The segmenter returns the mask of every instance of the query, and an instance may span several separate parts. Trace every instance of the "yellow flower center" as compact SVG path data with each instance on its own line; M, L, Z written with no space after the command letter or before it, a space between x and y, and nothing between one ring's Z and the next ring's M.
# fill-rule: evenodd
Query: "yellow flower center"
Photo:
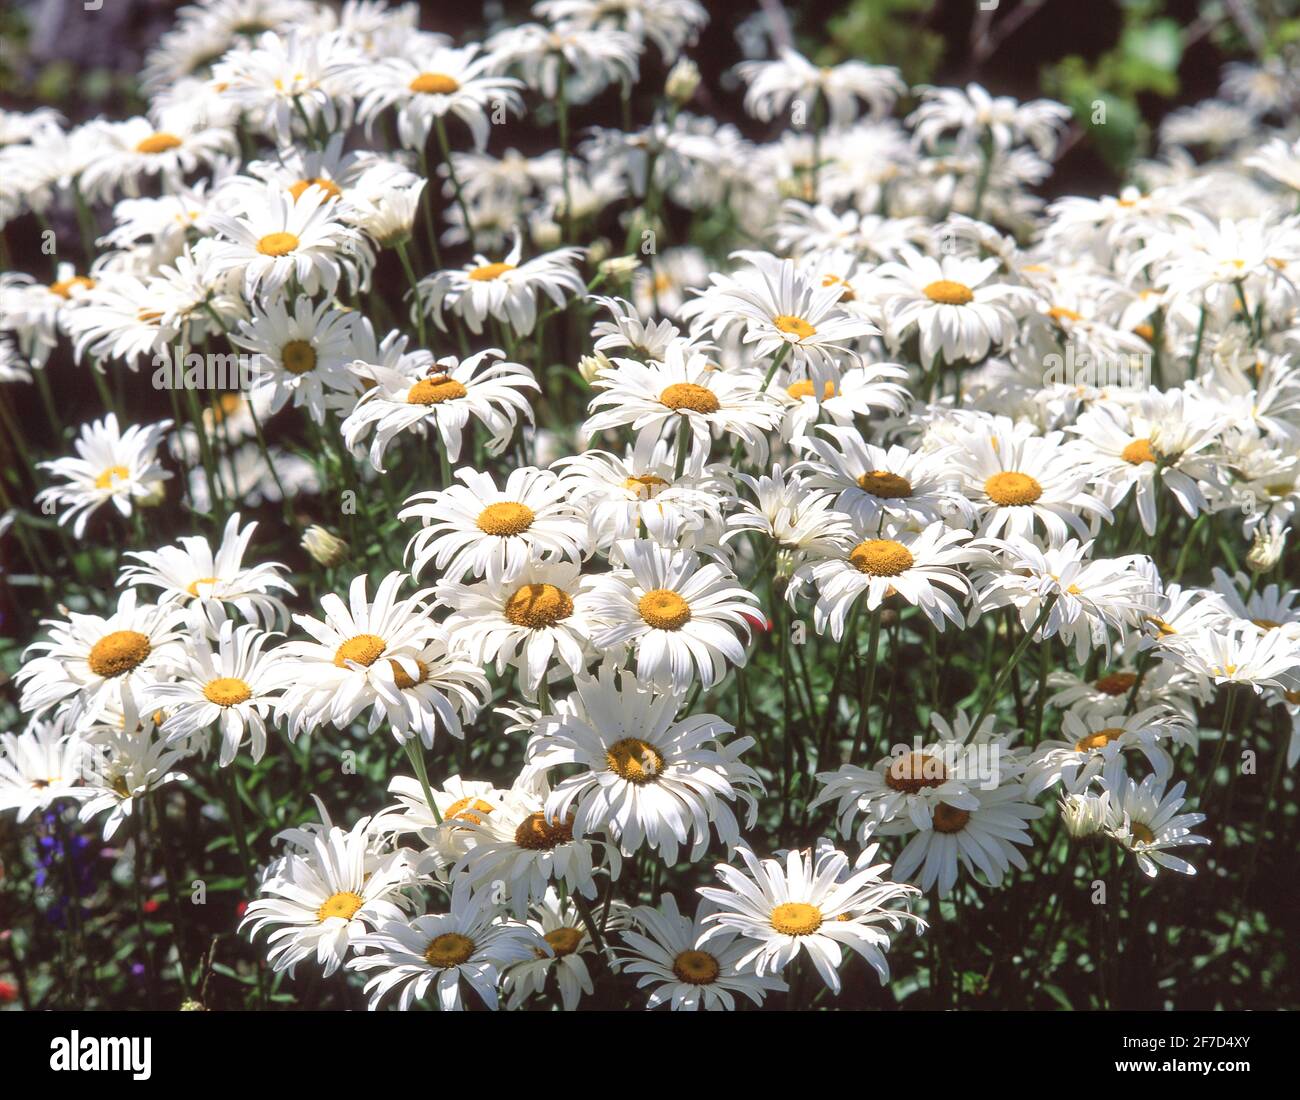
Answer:
M720 973L720 965L715 957L707 952L693 949L679 953L674 960L672 969L675 976L682 982L697 985L708 985L716 981Z
M785 333L796 336L800 341L816 334L817 329L806 320L797 316L789 315L779 315L773 318L773 323L777 329Z
M504 616L513 625L536 629L553 626L573 613L574 607L572 597L557 586L545 583L535 583L522 586L509 597L504 608Z
M583 930L572 927L560 927L544 934L543 938L552 947L555 957L559 958L573 954L577 951L583 935Z
M797 400L815 395L815 388L813 382L807 378L793 383L787 387L787 392L790 397ZM821 400L828 400L836 395L836 388L833 382L829 381L824 383Z
M438 374L421 379L410 388L407 395L407 402L411 404L426 405L440 404L445 401L466 397L467 391L466 386L444 374Z
M491 804L482 799L465 797L457 800L450 805L444 815L444 820L450 821L454 819L465 820L475 824L483 824L481 815L490 814L494 808Z
M1075 751L1082 752L1100 751L1108 744L1122 736L1127 731L1122 727L1108 727L1092 733L1076 742Z
M947 834L959 832L965 828L970 819L970 813L965 810L956 808L941 802L934 809L932 817L933 828L937 832Z
M359 634L343 642L336 651L333 663L340 668L348 668L348 661L369 667L381 656L387 646L384 639L372 634Z
M1154 452L1149 438L1137 438L1126 445L1121 453L1123 460L1130 464L1137 465L1145 463L1155 463L1157 458Z
M886 772L885 781L887 786L894 790L910 794L918 792L922 789L941 786L948 778L945 766L940 758L932 754L913 752L895 757Z
M777 906L771 911L770 922L774 930L781 934L797 936L810 934L818 930L823 922L823 915L818 907L804 902L787 902Z
M264 255L275 257L283 256L295 250L299 245L299 238L290 232L277 231L266 235L260 238L257 244L257 251Z
M848 560L861 572L870 576L885 577L898 576L914 565L914 558L910 551L902 544L894 540L884 539L874 539L861 542L851 551Z
M390 666L393 672L395 685L401 690L407 690L424 682L428 675L428 666L419 660L415 660L418 670L418 679L412 679L398 662L390 659Z
M1155 837L1152 831L1147 825L1140 822L1130 822L1130 831L1134 839L1140 843L1147 845L1154 843Z
M664 767L664 757L654 746L639 738L626 738L613 743L606 752L606 759L609 769L626 781L636 786L655 781Z
M49 285L50 292L66 299L71 299L71 293L74 288L93 289L96 284L93 279L82 276L74 276L67 279L60 280Z
M284 369L294 375L302 375L315 369L317 362L317 355L311 343L303 340L295 340L285 344L281 350L281 359Z
M909 497L913 490L911 483L905 477L883 470L873 470L860 475L857 480L857 484L864 492L882 499L899 499Z
M515 265L503 262L493 262L473 268L468 274L469 279L476 281L492 281L507 272L515 269Z
M250 699L252 693L248 684L241 679L230 677L221 677L208 682L203 689L204 696L211 702L219 706L228 707L242 703Z
M674 383L665 388L660 395L661 404L674 411L688 410L706 414L716 413L720 408L720 402L715 393L703 386L692 383Z
M1282 624L1278 621L1264 618L1256 618L1251 620L1254 625L1265 631L1272 631L1280 628Z
M1076 322L1083 319L1083 315L1069 308L1058 306L1053 306L1048 311L1048 316L1053 320L1059 322L1063 320L1075 321Z
M441 934L429 942L423 956L430 966L442 968L452 968L467 962L475 950L474 941L461 933L450 932Z
M528 530L535 518L534 511L522 503L503 501L486 506L477 519L477 526L486 534L502 537L517 536Z
M570 814L566 821L548 820L542 812L534 812L526 817L518 826L515 833L515 843L520 847L527 850L540 851L550 850L561 844L572 842L573 837L572 826L574 814Z
M342 197L342 191L333 181L320 177L306 179L301 179L292 184L288 189L295 201L303 195L309 187L315 185L326 193L327 197L337 199Z
M1033 477L1022 473L1011 471L1005 471L993 475L985 481L984 488L987 495L996 504L1002 506L1020 506L1032 504L1040 498L1043 490L1041 484Z
M115 465L101 473L95 480L95 487L99 489L112 489L117 481L128 478L130 472L125 466Z
M175 135L167 132L156 132L141 140L136 146L136 151L145 154L159 154L178 147L182 145L182 140Z
M133 630L121 630L107 634L93 645L88 656L88 664L95 674L106 679L121 675L140 665L151 653L151 644L147 635Z
M186 590L189 595L196 598L200 595L199 590L200 586L214 585L220 582L218 577L205 577L194 580L187 586Z
M352 891L334 893L322 903L317 912L318 921L322 922L330 918L337 917L349 921L364 904L362 897Z
M644 621L655 629L674 631L684 626L692 617L690 606L680 595L670 589L658 589L645 593L638 602L638 611Z
M957 306L969 304L974 298L974 294L971 288L959 282L944 279L932 282L923 289L923 293L932 301L941 304Z
M1156 616L1147 616L1146 621L1151 624L1162 637L1167 637L1178 633L1175 628L1164 620Z
M663 488L671 484L667 480L651 474L629 476L624 482L624 487L640 499L651 499Z
M856 298L856 293L852 287L846 280L839 276L832 274L823 275L822 284L823 287L828 287L836 285L840 285L844 288L840 296L839 301L844 302L854 301Z
M1107 695L1116 696L1126 694L1136 681L1136 675L1132 673L1122 672L1107 675L1100 678L1093 685L1095 689Z
M456 79L446 74L433 72L421 72L409 83L409 89L416 93L450 95L459 90L460 84Z

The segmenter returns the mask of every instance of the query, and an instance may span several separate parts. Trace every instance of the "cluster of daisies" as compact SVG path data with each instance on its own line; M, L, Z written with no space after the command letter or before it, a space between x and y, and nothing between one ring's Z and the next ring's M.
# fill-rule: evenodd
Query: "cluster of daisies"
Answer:
M358 971L372 1007L580 1005L615 974L634 977L648 1007L730 1009L792 987L795 966L836 994L854 953L886 983L890 947L927 927L911 909L1027 873L1045 813L1139 868L1193 874L1203 799L1246 712L1279 711L1290 728L1286 765L1300 758L1300 607L1284 563L1300 492L1299 141L1272 125L1299 97L1292 74L1234 68L1219 103L1170 117L1160 152L1116 198L1036 198L1070 118L1058 103L992 97L982 88L908 88L895 69L853 61L819 68L750 20L741 36L755 55L728 75L763 142L693 110L701 75L686 55L707 15L695 0L541 0L529 22L463 45L419 27L417 4L207 0L184 9L146 61L147 116L67 128L52 111L0 115L0 222L75 208L95 230L86 266L60 262L51 279L0 273L0 383L51 392L47 370L61 344L100 387L105 414L77 431L74 455L39 463L34 504L79 539L95 524L126 544L109 614L62 608L15 672L25 727L0 739L0 806L24 819L58 802L121 837L147 804L236 763L371 737L391 750L390 804L338 825L328 815L282 832L242 923L275 970ZM264 549L293 518L294 501L351 492L383 546L351 577L340 523L296 533L329 587L309 600ZM898 720L884 694L886 650L928 645L932 667L901 670L936 692L943 652L986 652L989 679L974 696ZM170 359L200 350L250 358L247 388L171 390L172 418L130 424L122 403ZM164 503L221 536L148 540ZM756 702L774 689L745 675L774 646L782 680L775 724ZM571 127L570 113L602 95L625 109L623 126ZM649 66L669 70L650 121L635 127L630 107ZM530 157L497 138L531 122L556 136L556 148ZM1010 680L1023 660L1038 694L1012 711ZM708 226L708 250L671 235L683 221ZM802 646L834 673L813 689ZM374 292L381 268L402 292Z

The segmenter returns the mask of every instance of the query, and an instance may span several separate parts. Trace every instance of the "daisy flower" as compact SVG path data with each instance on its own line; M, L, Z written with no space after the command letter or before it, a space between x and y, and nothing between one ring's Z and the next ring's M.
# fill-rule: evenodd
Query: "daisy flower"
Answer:
M509 664L519 669L519 682L527 698L532 699L557 658L574 675L580 674L588 661L590 635L595 626L584 610L582 594L591 581L582 579L578 565L568 561L529 562L520 569L471 585L454 582L442 583L435 588L435 601L453 610L443 625L474 664L484 667L494 660L499 676Z
M1243 620L1235 620L1219 631L1203 631L1184 638L1180 644L1167 649L1168 657L1209 684L1244 684L1258 695L1267 687L1282 687L1280 677L1300 666L1300 636L1281 630L1260 631L1254 624Z
M981 85L970 83L965 89L921 86L922 102L907 120L917 144L933 151L945 137L953 137L959 150L973 150L987 134L996 150L1005 152L1013 145L1026 140L1032 142L1041 157L1050 157L1055 150L1059 133L1072 114L1064 105L1043 99L1022 103L1009 96L991 96Z
M592 386L599 391L589 402L590 415L581 427L580 436L584 443L599 433L629 425L636 434L636 451L652 450L656 443L673 439L688 459L684 467L698 473L708 460L714 437L732 436L756 454L766 455L766 433L778 424L781 411L775 399L760 392L758 381L748 375L721 370L703 353L680 341L672 343L661 362L618 358L598 372Z
M87 793L81 786L89 759L87 747L79 734L65 731L65 723L61 721L46 722L35 720L20 734L7 733L0 735L0 812L15 811L17 822L21 824L37 811L42 811L63 798L79 799Z
M672 1011L734 1011L738 995L761 1007L767 993L787 990L786 982L775 974L761 975L742 969L738 963L748 950L748 942L729 928L713 937L706 950L697 946L709 928L704 919L714 908L702 901L694 919L681 914L673 894L664 893L657 907L639 906L629 913L635 928L620 933L625 948L618 952L623 972L638 975L637 989L650 989L646 1007L651 1010L668 1003Z
M354 451L373 427L375 434L369 451L371 466L383 473L383 454L396 435L412 430L421 432L431 426L451 462L459 460L463 434L472 416L491 433L485 449L490 456L501 455L510 441L520 417L532 424L533 415L525 390L541 390L531 371L520 364L502 361L505 354L497 349L488 349L461 360L449 355L433 362L420 358L420 352L409 356L395 369L357 361L352 367L376 383L367 389L341 426L348 447Z
M438 271L419 281L416 308L431 316L440 329L447 331L442 311L449 309L464 321L472 333L481 335L486 319L490 317L509 327L518 338L531 335L537 322L539 300L545 295L557 310L565 308L566 296L583 296L587 289L577 269L584 252L578 248L563 248L548 252L521 263L522 249L521 237L516 233L514 244L504 260L493 261L480 254L464 269Z
M291 977L298 963L313 956L327 978L335 972L368 931L388 922L400 922L410 902L401 892L414 878L404 849L378 856L373 850L369 830L370 818L362 818L349 830L332 826L303 837L306 843L302 852L291 851L269 868L256 899L250 902L239 928L249 927L251 938L268 929L268 960L275 971L288 971Z
M914 328L919 338L919 353L922 365L929 370L940 354L948 365L963 360L977 364L991 352L1013 342L1019 331L1018 317L1028 293L1012 286L986 283L1001 263L994 257L982 260L946 255L936 260L909 247L901 249L899 260L882 264L873 274L891 342L896 347Z
M1063 739L1046 739L1029 751L1025 758L1024 780L1027 797L1034 798L1060 781L1068 793L1082 792L1093 779L1101 774L1110 761L1130 750L1141 752L1146 758L1158 780L1163 783L1172 773L1173 762L1162 743L1169 740L1195 745L1195 735L1182 719L1161 706L1153 706L1131 714L1115 710L1113 703L1110 709L1081 709L1067 711L1061 716Z
M400 519L418 518L424 525L407 546L414 577L432 562L448 582L461 580L466 574L493 579L521 570L531 561L582 560L588 547L588 523L579 510L565 500L563 490L555 474L533 467L521 467L510 472L502 489L498 489L490 474L462 468L455 475L464 483L438 491L413 495L399 514Z
M806 436L810 428L824 417L839 425L852 425L857 417L869 418L876 409L887 409L897 414L904 413L910 400L907 390L894 379L906 381L907 371L896 364L881 363L850 368L842 372L835 381L827 381L819 389L810 378L800 378L791 373L786 379L773 381L768 390L783 406L781 437L784 441L797 440Z
M80 821L87 822L107 811L102 832L105 842L112 840L135 811L139 803L151 793L168 784L186 780L188 775L171 769L186 756L185 751L171 747L156 734L155 721L151 715L138 715L130 704L124 708L126 726L96 738L95 750L85 772L85 780L78 817Z
M629 90L638 78L641 44L635 36L611 27L592 28L567 21L548 27L532 23L508 27L494 34L486 45L501 69L517 68L528 88L538 91L546 100L554 101L562 92L567 103L585 103L610 84L617 83Z
M137 606L137 592L130 590L120 593L116 609L108 618L69 611L67 622L43 621L50 629L50 640L32 644L26 652L41 654L22 665L14 680L23 688L19 706L23 713L38 717L55 704L75 729L83 729L96 721L108 707L119 709L151 684L165 678L181 657L178 628L183 614L174 606L145 604Z
M1156 877L1159 867L1186 875L1196 875L1195 866L1168 852L1170 848L1211 844L1210 839L1192 834L1190 830L1207 819L1200 813L1181 813L1185 800L1186 782L1180 782L1166 792L1165 781L1153 774L1146 776L1140 783L1122 773L1117 766L1111 766L1103 781L1109 796L1106 832L1133 855L1142 873L1148 877Z
M281 664L286 688L276 707L276 720L289 719L289 738L327 723L343 730L368 708L384 709L385 702L402 711L402 686L410 687L421 681L425 675L416 658L438 631L424 605L430 590L421 590L405 600L397 597L406 575L392 571L380 582L372 602L366 597L367 575L362 574L351 581L348 604L331 592L321 599L325 620L296 614L293 621L314 640L286 642L274 651L275 660Z
M849 609L864 593L866 610L875 612L889 596L897 596L919 608L940 632L948 619L961 629L967 624L956 595L963 600L972 593L970 582L955 566L982 559L983 553L958 544L970 539L969 531L950 528L938 521L917 532L889 526L878 532L859 529L840 542L836 556L805 564L794 575L792 589L810 579L816 586L818 595L814 610L815 629L821 634L829 626L836 642L842 637Z
M66 483L41 490L35 498L43 510L47 504L63 510L58 518L59 525L72 523L74 535L79 539L83 536L89 516L105 503L111 503L121 516L130 517L133 505L159 501L164 482L173 476L157 460L157 448L172 425L171 419L148 425L134 425L121 432L115 413L109 413L101 420L85 424L74 444L77 456L39 463L39 467L65 479Z
M195 746L201 737L215 725L220 739L219 767L230 766L241 746L247 739L254 763L261 759L266 750L266 718L282 685L269 655L262 650L271 637L250 624L238 626L230 619L220 625L215 650L205 635L199 632L175 669L178 679L146 688L147 706L159 706L167 713L161 732L169 745Z
M727 516L726 541L745 531L755 531L772 540L779 549L792 555L822 557L835 553L847 539L852 538L853 529L846 514L835 510L830 493L812 490L803 479L786 473L776 464L771 475L755 478L741 473L737 478L755 497L754 503L740 498L739 509Z
M694 43L700 30L709 22L706 7L694 0L615 0L614 4L606 0L540 0L533 7L534 13L555 24L566 24L586 29L607 30L611 27L620 28L635 38L652 40L663 56L664 64L671 64L684 45Z
M534 950L548 951L550 946L530 927L499 917L498 908L486 894L471 894L466 884L458 883L450 894L450 912L382 922L376 931L357 937L357 947L365 952L349 960L348 968L363 972L375 972L364 985L374 1011L388 994L400 988L399 1008L406 1011L415 1000L422 1000L433 987L438 1008L444 1011L463 1010L462 981L475 993L484 1006L493 1011L498 1007L497 988L503 969L534 957Z
M897 932L910 919L923 931L925 923L895 905L920 892L914 887L880 879L888 864L861 867L849 873L849 861L844 854L825 844L817 853L789 850L784 866L776 859L760 859L744 845L738 849L749 873L721 863L715 869L725 888L702 887L697 891L719 908L702 919L711 926L695 943L701 951L715 940L733 933L754 944L734 964L744 972L752 968L758 977L779 973L805 951L832 994L841 990L839 971L845 946L861 955L877 973L882 984L889 979L889 966L884 954L892 942L881 924Z
M118 585L134 587L142 585L161 589L160 603L194 604L205 605L210 602L233 607L249 622L258 623L267 628L288 623L288 612L282 600L272 593L280 590L294 596L296 590L285 578L286 566L273 562L244 567L243 559L258 525L255 521L240 530L241 514L235 511L228 519L215 555L205 536L191 536L180 539L177 546L164 547L156 551L127 552L124 556L140 563L126 566L119 576Z
M898 96L906 92L907 87L895 67L870 65L860 61L847 61L835 66L818 67L791 47L781 49L778 60L744 62L736 67L737 73L748 85L744 100L745 111L762 121L771 121L784 112L792 101L802 103L809 114L803 126L817 124L811 114L819 97L823 98L828 108L830 127L837 128L848 126L859 114L859 101L866 103L873 117L888 115Z
M586 958L597 954L588 928L575 904L570 900L561 898L554 889L548 888L543 898L532 907L535 916L526 923L550 948L534 948L534 958L515 964L505 972L503 986L508 995L507 1008L517 1009L530 998L543 993L550 975L554 975L563 1011L575 1011L583 995L593 993L594 987ZM601 930L603 936L628 926L627 908L623 903L612 902Z
M409 51L406 56L388 57L358 70L355 78L361 97L359 118L371 132L375 118L390 107L397 107L397 131L403 147L423 151L432 127L450 114L460 119L469 128L476 148L485 149L490 129L489 112L497 110L497 104L517 114L522 114L521 81L498 74L502 60L475 42L460 48L445 46Z
M627 540L618 544L618 554L626 567L597 577L588 596L587 611L592 618L607 624L592 635L593 644L602 651L625 645L635 647L639 681L667 690L684 693L698 676L705 690L724 678L727 662L742 667L748 658L737 629L749 640L749 621L757 615L758 597L738 585L736 578L715 561L701 566L699 555L689 550L674 550L646 540Z
M729 850L740 841L740 827L729 804L740 798L748 807L747 828L754 824L761 783L756 773L738 758L755 743L748 736L725 742L736 730L716 715L702 714L675 720L683 700L680 694L659 694L639 686L641 679L606 665L596 678L575 678L575 691L565 706L538 719L528 745L525 779L562 765L577 765L584 770L559 780L545 802L548 821L571 821L575 839L606 829L626 856L648 843L670 867L678 861L681 844L691 842L688 858L694 862L704 856L714 831Z
M223 238L213 252L215 270L241 273L244 296L252 300L259 292L270 301L294 279L304 293L313 295L322 289L331 295L345 274L351 287L366 279L374 257L362 234L339 220L337 202L321 187L310 187L298 197L270 183L262 194L247 198L238 213L210 213L210 226Z
M157 126L149 119L138 117L121 122L94 122L93 152L78 181L83 194L92 202L105 202L118 192L134 197L139 194L140 183L153 177L160 177L165 190L179 185L184 176L200 168L208 170L222 157L238 154L238 144L232 130L216 127L194 128L176 114Z
M496 788L491 782L465 779L453 774L440 787L432 787L433 805L426 799L422 783L416 777L394 776L390 781L388 790L397 796L398 802L375 817L373 827L377 834L416 834L425 847L419 870L430 871L440 879L446 879L448 870L482 839L483 834L477 829L505 806L513 792Z

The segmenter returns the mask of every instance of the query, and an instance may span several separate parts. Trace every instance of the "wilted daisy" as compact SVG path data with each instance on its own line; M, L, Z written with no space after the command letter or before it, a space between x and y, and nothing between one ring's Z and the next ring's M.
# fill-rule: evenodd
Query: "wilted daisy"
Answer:
M561 248L521 262L522 246L520 237L516 235L513 247L503 260L495 261L479 254L464 269L438 271L420 281L418 308L433 318L436 324L445 331L444 309L450 309L476 335L482 333L485 320L492 318L508 326L518 338L531 335L537 322L539 301L546 297L556 309L564 309L567 297L584 295L586 287L577 269L584 251L577 248Z
M626 540L618 545L618 553L625 566L596 578L586 604L590 615L606 625L591 637L596 647L603 650L626 644L636 650L638 680L680 693L690 687L697 675L705 689L714 685L725 675L727 662L742 667L748 658L737 629L749 640L749 622L757 613L757 596L740 586L735 577L714 561L702 565L698 554L688 550L675 551L646 540Z
M1158 867L1189 875L1197 874L1194 866L1167 851L1171 848L1211 844L1210 839L1191 834L1190 829L1206 820L1202 813L1180 813L1185 803L1186 782L1180 782L1166 792L1165 781L1151 773L1139 782L1121 772L1118 757L1102 779L1109 796L1106 832L1123 847L1132 853L1142 873L1149 877L1156 877Z
M465 1009L460 983L465 982L485 1007L494 1010L498 1007L497 987L502 969L530 958L535 949L547 950L545 942L532 928L499 916L498 907L487 894L471 894L466 883L458 883L450 894L450 912L382 922L375 931L357 938L357 947L366 953L357 955L347 963L350 969L373 974L365 984L370 1009L375 1010L389 993L400 988L399 1007L404 1010L433 990L437 1007L446 1012Z
M638 975L637 988L650 990L646 1006L650 1010L669 1003L672 1011L734 1011L737 995L747 998L755 1005L762 1005L767 993L787 990L786 982L775 974L761 976L738 965L748 948L748 942L730 929L713 936L706 950L696 946L709 928L703 920L714 908L702 901L693 919L680 913L675 896L664 893L657 907L639 906L629 913L634 927L620 934L625 946L619 953L623 972Z
M39 463L39 467L65 479L65 484L48 487L37 494L36 502L44 508L47 503L60 510L59 525L72 523L74 536L83 536L90 515L105 503L110 503L124 517L132 515L133 506L160 501L164 482L173 476L157 460L157 448L173 423L169 419L150 425L133 425L121 432L115 413L109 413L101 420L84 425L74 444L77 456Z
M740 826L729 804L740 799L748 807L748 824L752 826L761 784L756 773L739 758L754 742L749 736L726 741L736 730L714 714L698 714L676 720L682 696L645 690L631 674L603 666L597 678L578 678L566 706L538 720L528 746L526 776L574 763L584 770L556 781L544 807L549 821L571 821L574 838L605 829L628 856L647 843L670 866L677 862L682 844L690 842L689 860L702 858L715 832L729 849L740 840Z
M201 738L215 726L220 739L219 766L228 767L247 738L253 762L261 760L266 748L266 717L275 702L282 684L269 656L262 651L271 637L252 625L238 626L230 619L220 626L215 648L201 632L194 638L176 669L177 680L154 684L147 689L147 705L161 707L167 716L161 730L168 744L182 744L189 749L203 743Z
M327 977L336 972L364 933L389 921L400 921L411 902L401 891L413 880L407 853L401 849L381 856L374 851L369 831L370 818L361 818L349 831L336 826L318 830L301 852L290 851L269 869L256 899L250 902L239 928L249 927L252 938L268 928L268 961L275 971L287 970L291 976L300 961L312 957Z
M587 519L565 499L555 474L532 467L513 469L499 490L490 474L462 468L455 474L465 485L452 485L441 491L413 495L399 514L401 519L419 519L424 527L411 538L407 550L416 577L432 562L446 581L458 581L466 575L496 579L526 566L529 561L581 560L588 545Z
M0 812L16 811L16 820L20 825L35 812L43 810L64 798L77 799L87 793L81 785L91 759L86 744L78 734L66 731L64 722L35 720L20 734L0 733Z
M841 987L839 972L845 947L861 955L878 974L882 985L889 977L889 966L884 954L892 940L881 924L897 933L909 919L923 929L924 924L896 904L918 893L915 887L880 880L888 865L868 866L850 872L847 856L826 844L815 854L792 849L787 853L784 865L776 859L760 859L746 846L737 848L748 872L720 863L715 869L725 888L702 887L697 891L719 908L703 918L710 928L695 942L698 949L707 950L714 940L735 933L752 945L734 964L743 972L752 968L759 977L782 972L801 952L806 952L825 984L837 995Z
M581 427L581 436L587 440L598 433L629 425L636 434L637 452L650 451L659 440L675 440L677 448L689 447L685 467L697 473L708 460L714 438L731 436L755 452L766 454L765 433L779 421L780 409L775 399L761 393L758 380L747 375L718 370L704 354L679 341L670 346L662 362L617 358L599 372L593 385L599 392L588 402L591 414Z
M14 678L22 688L20 710L37 718L56 704L60 713L66 712L71 728L82 729L95 722L107 708L121 709L124 702L138 697L144 687L166 677L180 658L179 627L182 614L175 606L138 604L134 589L120 593L115 611L107 617L69 611L67 622L47 620L42 624L50 628L50 641L35 642L26 652L40 654L24 664Z
M245 567L243 559L258 525L255 521L240 529L241 515L236 511L228 519L215 555L204 536L182 537L177 546L164 547L156 551L128 552L124 555L140 563L124 567L118 583L134 587L142 585L161 589L160 603L214 603L235 608L249 622L259 623L268 629L288 622L288 612L282 600L272 593L281 591L293 596L295 589L284 577L285 567L273 561Z
M416 658L438 631L424 606L428 589L401 600L397 595L407 575L392 571L382 579L371 602L366 596L367 574L360 574L350 585L348 603L332 592L321 599L324 621L305 615L294 615L294 623L312 637L312 641L288 641L275 649L275 658L281 665L287 687L276 708L277 719L289 718L289 738L326 723L342 730L368 709L388 705L403 709L402 685L413 686L425 677Z
M353 365L376 384L365 392L341 426L348 448L355 450L373 427L375 434L369 451L371 466L383 473L383 454L394 438L403 432L431 427L451 463L459 460L463 434L472 416L490 432L485 451L494 457L506 448L521 416L531 424L532 411L525 391L541 389L529 368L504 360L504 352L490 348L459 361L454 355L416 365L416 355L410 356L407 368L394 369L372 364Z

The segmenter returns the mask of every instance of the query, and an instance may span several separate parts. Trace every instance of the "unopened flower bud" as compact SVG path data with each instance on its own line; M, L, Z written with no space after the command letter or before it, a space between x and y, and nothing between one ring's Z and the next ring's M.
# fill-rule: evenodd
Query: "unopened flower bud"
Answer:
M1099 834L1105 826L1109 810L1109 791L1098 794L1078 793L1064 795L1059 804L1063 821L1070 836L1077 839L1090 837Z
M585 355L580 358L578 364L578 370L583 379L589 384L593 382L600 371L613 365L609 358L600 352L596 352L592 355Z
M1251 547L1246 556L1246 564L1253 573L1262 574L1274 568L1284 552L1285 544L1289 529L1278 523L1259 523L1255 531Z
M621 282L626 282L640 266L640 258L635 255L626 255L607 259L600 263L598 269L601 274L612 281Z
M302 548L318 563L327 568L336 567L350 556L350 547L345 541L335 536L319 525L312 525L305 530L301 542Z
M665 92L668 97L679 105L684 105L693 97L701 81L701 75L698 66L690 59L683 57L676 62L668 73L665 84Z

